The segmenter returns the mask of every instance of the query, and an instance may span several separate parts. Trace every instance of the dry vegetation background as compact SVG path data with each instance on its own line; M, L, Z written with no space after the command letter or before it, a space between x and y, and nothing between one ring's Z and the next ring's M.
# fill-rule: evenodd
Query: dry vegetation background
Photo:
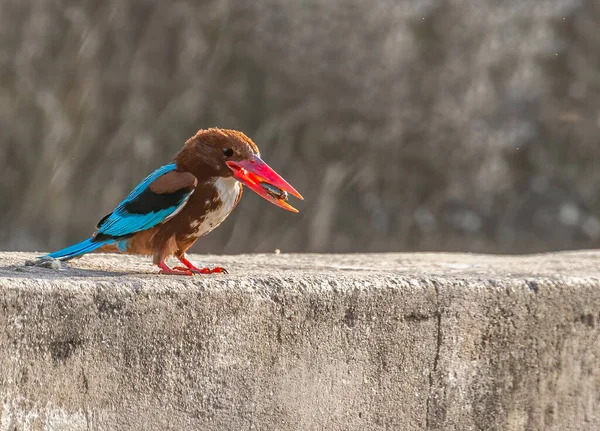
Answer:
M169 159L198 128L213 126L241 129L258 143L265 159L305 196L298 215L284 212L248 192L233 215L218 229L194 246L195 252L306 251L338 251L454 250L514 253L600 246L600 129L600 2L593 0L303 0L181 0L0 0L0 249L51 250L81 239L146 175Z

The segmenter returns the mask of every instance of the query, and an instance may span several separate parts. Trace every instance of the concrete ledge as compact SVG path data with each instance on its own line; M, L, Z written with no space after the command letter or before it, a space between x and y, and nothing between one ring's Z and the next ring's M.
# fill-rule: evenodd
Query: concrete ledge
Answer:
M0 254L0 430L187 430L379 430L600 430L600 253L582 252L522 257L502 257L440 254L192 256L197 262L227 266L231 274L190 278L157 276L148 260L108 255L86 256L62 271L21 266L34 255L22 253Z

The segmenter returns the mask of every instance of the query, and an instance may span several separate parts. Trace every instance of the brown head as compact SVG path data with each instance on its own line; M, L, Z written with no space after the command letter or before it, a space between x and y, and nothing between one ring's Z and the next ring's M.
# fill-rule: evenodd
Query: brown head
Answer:
M274 204L290 211L298 212L287 203L287 192L303 200L299 193L261 159L259 149L251 139L241 132L227 129L211 128L198 131L196 135L187 140L184 146L174 158L179 170L190 172L201 182L207 181L211 178L218 177L233 177L264 198Z

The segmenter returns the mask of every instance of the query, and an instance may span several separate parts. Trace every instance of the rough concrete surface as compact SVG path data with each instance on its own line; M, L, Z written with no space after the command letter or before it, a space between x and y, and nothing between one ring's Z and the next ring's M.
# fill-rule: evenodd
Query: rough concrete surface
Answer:
M60 270L22 266L34 254L0 253L0 430L425 430L600 430L600 252L573 252L519 257L446 254L286 255L192 256L197 263L226 266L231 274L189 277L157 276L148 259L106 255L89 255Z

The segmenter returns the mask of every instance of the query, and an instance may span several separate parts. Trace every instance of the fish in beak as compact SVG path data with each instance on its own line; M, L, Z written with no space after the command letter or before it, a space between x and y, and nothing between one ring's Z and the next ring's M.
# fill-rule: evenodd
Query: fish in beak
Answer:
M299 211L287 203L288 193L302 200L303 198L292 186L256 155L251 160L232 161L227 161L226 163L233 173L234 177L243 184L268 201L286 210L297 213Z

